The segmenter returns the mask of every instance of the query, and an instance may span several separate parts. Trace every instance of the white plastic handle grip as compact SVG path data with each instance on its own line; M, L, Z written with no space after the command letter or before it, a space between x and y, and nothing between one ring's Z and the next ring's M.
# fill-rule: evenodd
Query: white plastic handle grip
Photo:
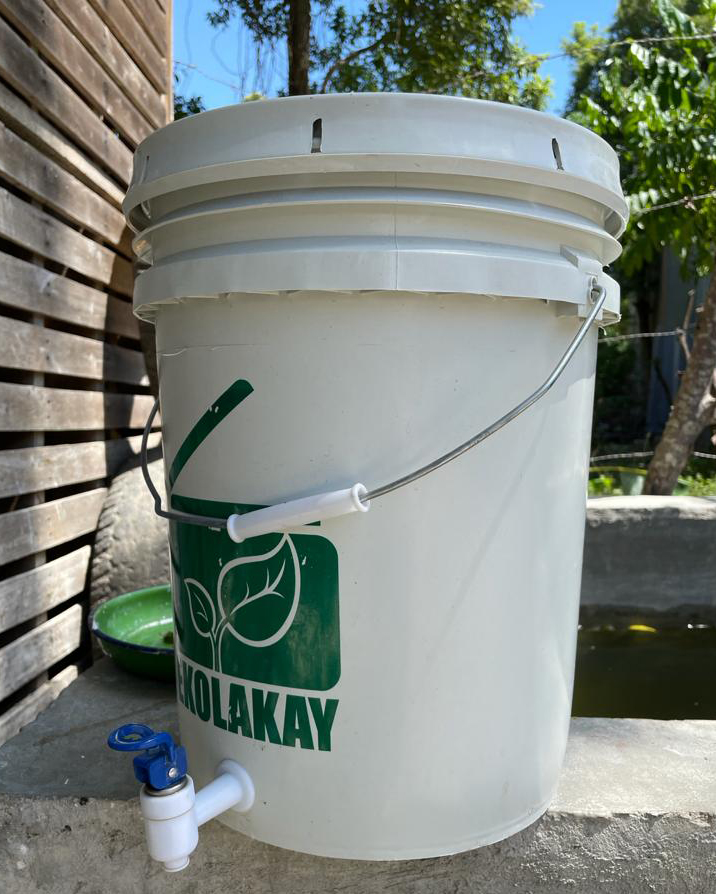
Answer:
M228 534L233 541L239 543L248 538L264 534L273 533L355 512L368 512L371 502L363 502L363 497L368 493L363 484L357 483L351 488L319 494L274 505L242 515L234 514L227 519L226 525Z

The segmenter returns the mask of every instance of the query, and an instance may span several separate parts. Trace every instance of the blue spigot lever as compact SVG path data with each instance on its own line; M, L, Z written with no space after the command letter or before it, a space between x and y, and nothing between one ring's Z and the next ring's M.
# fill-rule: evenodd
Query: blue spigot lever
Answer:
M131 723L119 727L111 732L107 741L110 748L120 751L143 751L147 753L135 756L133 762L135 776L139 782L143 783L156 790L160 791L175 785L183 780L187 773L187 759L184 747L175 743L171 735L164 731L156 732L146 725Z
M146 725L130 723L113 730L107 740L109 747L119 751L143 752L135 756L133 761L135 777L143 784L139 796L140 808L143 816L149 854L171 872L180 871L188 865L190 856L198 844L199 827L228 810L247 813L255 802L255 790L251 778L244 768L231 759L223 759L216 766L214 778L196 792L191 776L187 776L187 757L184 747L176 744L169 733L164 731L156 732Z

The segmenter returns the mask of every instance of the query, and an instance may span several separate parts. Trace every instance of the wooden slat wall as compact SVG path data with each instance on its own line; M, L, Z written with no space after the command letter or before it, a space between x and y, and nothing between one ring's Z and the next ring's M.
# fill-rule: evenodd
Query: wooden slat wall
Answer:
M133 150L141 139L169 120L171 113L171 3L167 0L0 0L0 745L47 706L88 662L90 651L86 633L87 577L93 537L110 478L139 451L140 433L152 403L131 302L133 275L130 238L120 207L131 172Z

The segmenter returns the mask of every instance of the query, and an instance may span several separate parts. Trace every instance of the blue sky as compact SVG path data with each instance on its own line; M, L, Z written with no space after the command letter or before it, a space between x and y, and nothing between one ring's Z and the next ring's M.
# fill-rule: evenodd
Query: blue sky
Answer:
M176 66L180 78L176 92L201 96L208 109L240 101L248 93L256 91L271 95L286 81L286 62L281 52L256 61L249 36L236 20L224 32L213 29L207 22L206 13L215 6L213 0L174 0L174 59L194 67ZM559 53L561 38L569 34L573 21L582 20L605 27L610 23L617 5L617 0L542 0L533 17L521 19L516 23L515 33L530 51L538 53ZM542 72L552 77L554 96L550 103L550 111L559 114L563 109L570 83L570 65L567 59L553 59L543 65ZM356 0L345 5L356 8L361 4Z

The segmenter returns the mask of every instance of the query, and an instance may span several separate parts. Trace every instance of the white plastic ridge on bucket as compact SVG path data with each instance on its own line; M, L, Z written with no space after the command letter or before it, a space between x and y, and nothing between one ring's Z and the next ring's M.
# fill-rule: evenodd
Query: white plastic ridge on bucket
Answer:
M474 450L410 485L374 500L370 509L309 524L308 503L296 503L291 523L272 528L270 508L243 524L243 513L332 492L337 506L362 509L347 489L360 480L369 491L441 455L503 415L546 378L587 316L593 279L608 292L600 324L619 319L619 289L603 269L617 257L627 213L614 152L595 134L552 116L495 103L422 95L352 94L293 98L242 104L183 119L151 135L138 148L124 213L136 231L135 249L151 266L136 279L134 312L156 325L168 501L176 511L232 520L233 532L171 521L169 528L176 623L177 684L182 738L198 787L209 781L218 762L231 758L246 768L256 787L256 803L246 815L228 810L220 821L257 839L308 853L363 859L402 859L450 854L499 840L524 828L545 811L555 791L567 738L574 668L597 332L596 324L546 397Z

